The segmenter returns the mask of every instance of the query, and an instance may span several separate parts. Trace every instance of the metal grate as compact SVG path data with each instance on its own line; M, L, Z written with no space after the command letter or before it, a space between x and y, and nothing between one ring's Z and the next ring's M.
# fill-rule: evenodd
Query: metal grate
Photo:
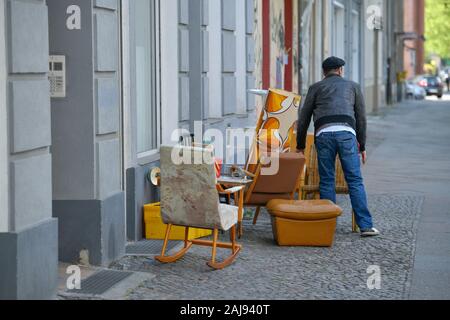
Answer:
M156 255L160 254L163 246L163 240L143 240L138 242L128 244L126 248L126 255ZM180 241L169 241L167 246L167 250L171 250L181 243Z
M92 295L101 295L113 287L133 274L132 272L128 272L108 270L104 270L98 272L91 276L81 281L81 290L69 290L68 292L73 294Z

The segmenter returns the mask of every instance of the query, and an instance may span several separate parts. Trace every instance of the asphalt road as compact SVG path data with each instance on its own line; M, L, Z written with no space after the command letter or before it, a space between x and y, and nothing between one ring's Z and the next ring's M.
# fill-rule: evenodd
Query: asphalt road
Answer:
M409 299L450 299L450 96L448 92L441 101L433 96L425 100L405 103L388 111L384 114L369 121L369 134L375 135L374 140L379 142L369 153L369 163L364 169L368 194L398 194L421 195L425 197L421 218L419 223L412 280Z

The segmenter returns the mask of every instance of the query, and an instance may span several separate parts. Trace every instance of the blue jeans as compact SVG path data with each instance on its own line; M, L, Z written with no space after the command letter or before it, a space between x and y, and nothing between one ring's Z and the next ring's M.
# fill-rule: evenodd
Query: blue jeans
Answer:
M373 228L372 216L369 211L367 201L367 197L361 172L361 165L357 140L355 136L349 132L342 131L336 132L323 133L316 138L315 142L318 155L318 162L320 178L320 191L321 199L326 199L336 203L335 176L335 166L337 153L339 155L346 180L349 187L349 191L352 205L355 215L356 221L361 230Z

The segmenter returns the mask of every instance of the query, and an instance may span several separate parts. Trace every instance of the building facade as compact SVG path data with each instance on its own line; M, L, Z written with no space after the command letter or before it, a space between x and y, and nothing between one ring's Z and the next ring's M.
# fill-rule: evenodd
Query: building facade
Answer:
M397 91L397 74L402 71L403 57L396 53L403 51L397 33L403 32L403 1L369 0L303 0L299 1L287 0L280 1L256 0L256 8L259 22L256 29L256 85L263 88L274 87L298 92L304 96L310 85L322 79L321 62L332 54L346 60L345 77L361 84L366 97L368 112L375 111L381 106L398 101Z
M0 298L14 299L51 298L56 290L59 262L105 266L124 255L126 242L141 240L143 236L143 204L158 201L158 191L147 179L148 172L159 163L159 145L174 143L193 134L200 140L202 130L213 129L224 132L229 128L244 128L255 121L255 99L246 90L255 88L254 37L255 9L254 0L87 0L37 0L0 0L0 97L0 155L1 196L0 209Z
M425 22L424 18L425 6L425 0L404 0L404 12L403 10L404 31L409 34L409 37L405 39L403 43L404 49L404 70L407 74L405 78L409 79L424 73L425 52L424 47L425 37L424 39L425 29Z

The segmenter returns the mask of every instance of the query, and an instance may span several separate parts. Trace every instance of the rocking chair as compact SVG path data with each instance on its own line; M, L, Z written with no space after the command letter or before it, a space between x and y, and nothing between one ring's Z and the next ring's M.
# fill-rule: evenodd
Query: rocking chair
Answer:
M161 212L163 221L167 226L166 235L161 255L154 258L162 263L174 263L183 257L193 245L212 247L212 259L207 265L214 269L222 269L230 265L235 259L242 248L236 241L236 227L238 220L238 207L219 203L219 195L216 188L216 173L213 158L213 153L211 149L178 146L174 147L162 146L161 151ZM166 249L172 226L181 226L186 228L186 236L183 249L174 255L166 257ZM187 240L190 227L213 230L213 240ZM217 248L231 249L231 255L222 262L216 262ZM224 231L230 230L230 243L218 242L219 230ZM241 195L243 187L236 187L222 191L226 194L233 195L238 199ZM180 157L183 161L175 161L174 157Z

